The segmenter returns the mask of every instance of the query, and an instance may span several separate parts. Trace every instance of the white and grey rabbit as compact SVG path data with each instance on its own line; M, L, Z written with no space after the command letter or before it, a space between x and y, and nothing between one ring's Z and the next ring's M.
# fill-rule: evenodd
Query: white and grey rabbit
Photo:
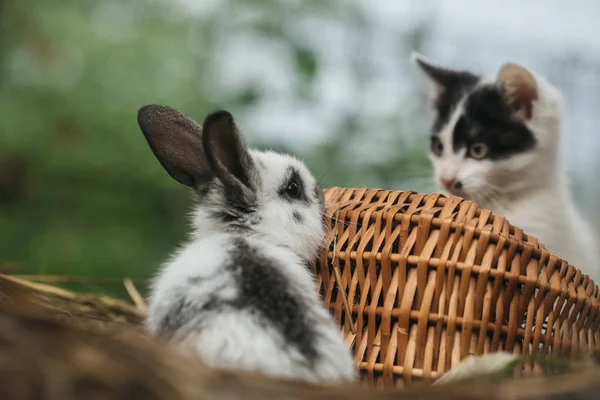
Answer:
M321 302L309 266L322 248L325 234L323 193L312 175L302 162L288 155L248 149L230 113L221 110L208 116L201 127L187 116L167 106L147 105L138 111L138 123L153 152L171 177L193 189L197 199L192 221L193 231L190 239L162 267L152 285L147 326L151 333L163 337L187 351L196 351L207 364L218 367L252 370L275 376L305 380L329 382L353 380L357 374L351 353L345 345L339 328Z

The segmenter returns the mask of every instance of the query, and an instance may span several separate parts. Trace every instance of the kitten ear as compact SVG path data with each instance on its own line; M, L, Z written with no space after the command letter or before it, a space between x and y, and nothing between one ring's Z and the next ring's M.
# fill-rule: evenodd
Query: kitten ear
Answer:
M536 81L532 73L522 66L512 63L506 63L500 67L497 77L497 85L509 103L515 111L515 116L520 119L528 120L532 118L533 101L537 100L538 96L538 91Z
M414 52L411 55L412 61L422 70L434 85L436 99L443 95L446 91L455 86L462 80L465 75L472 75L466 72L454 70L442 67L432 62L420 53Z

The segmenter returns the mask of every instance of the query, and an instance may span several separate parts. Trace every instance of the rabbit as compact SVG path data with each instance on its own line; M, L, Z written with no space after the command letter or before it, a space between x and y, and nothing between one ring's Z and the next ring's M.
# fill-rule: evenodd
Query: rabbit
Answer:
M201 127L189 117L169 106L147 105L138 110L138 123L152 151L172 178L194 190L197 202L193 212L191 237L162 267L152 283L148 304L147 328L151 334L162 337L187 352L198 355L207 364L216 367L257 371L271 376L316 382L338 382L355 380L357 374L352 355L344 343L340 329L324 306L317 291L310 267L322 249L325 235L325 205L323 192L305 165L294 157L273 152L249 149L237 128L233 117L228 111L218 111L207 116Z

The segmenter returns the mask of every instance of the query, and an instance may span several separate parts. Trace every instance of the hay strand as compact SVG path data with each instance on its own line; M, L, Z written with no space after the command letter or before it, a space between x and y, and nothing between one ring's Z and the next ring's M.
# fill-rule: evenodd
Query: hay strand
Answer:
M141 313L146 314L147 308L145 302L143 298L137 289L129 278L123 279L123 283L129 295L136 306Z
M13 291L19 291L31 303L44 310L49 315L84 320L94 320L108 322L122 322L139 326L145 318L145 314L134 305L109 296L94 294L82 294L46 284L34 282L10 275L0 274L0 294L4 287L10 285ZM4 299L5 302L11 299Z

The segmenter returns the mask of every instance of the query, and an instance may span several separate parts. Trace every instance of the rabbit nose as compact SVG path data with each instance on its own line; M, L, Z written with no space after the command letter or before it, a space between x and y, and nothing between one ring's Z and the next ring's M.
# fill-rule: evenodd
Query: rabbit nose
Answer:
M456 180L456 177L445 177L440 179L441 182L444 187L449 190L454 189L460 189L462 186L461 182Z

